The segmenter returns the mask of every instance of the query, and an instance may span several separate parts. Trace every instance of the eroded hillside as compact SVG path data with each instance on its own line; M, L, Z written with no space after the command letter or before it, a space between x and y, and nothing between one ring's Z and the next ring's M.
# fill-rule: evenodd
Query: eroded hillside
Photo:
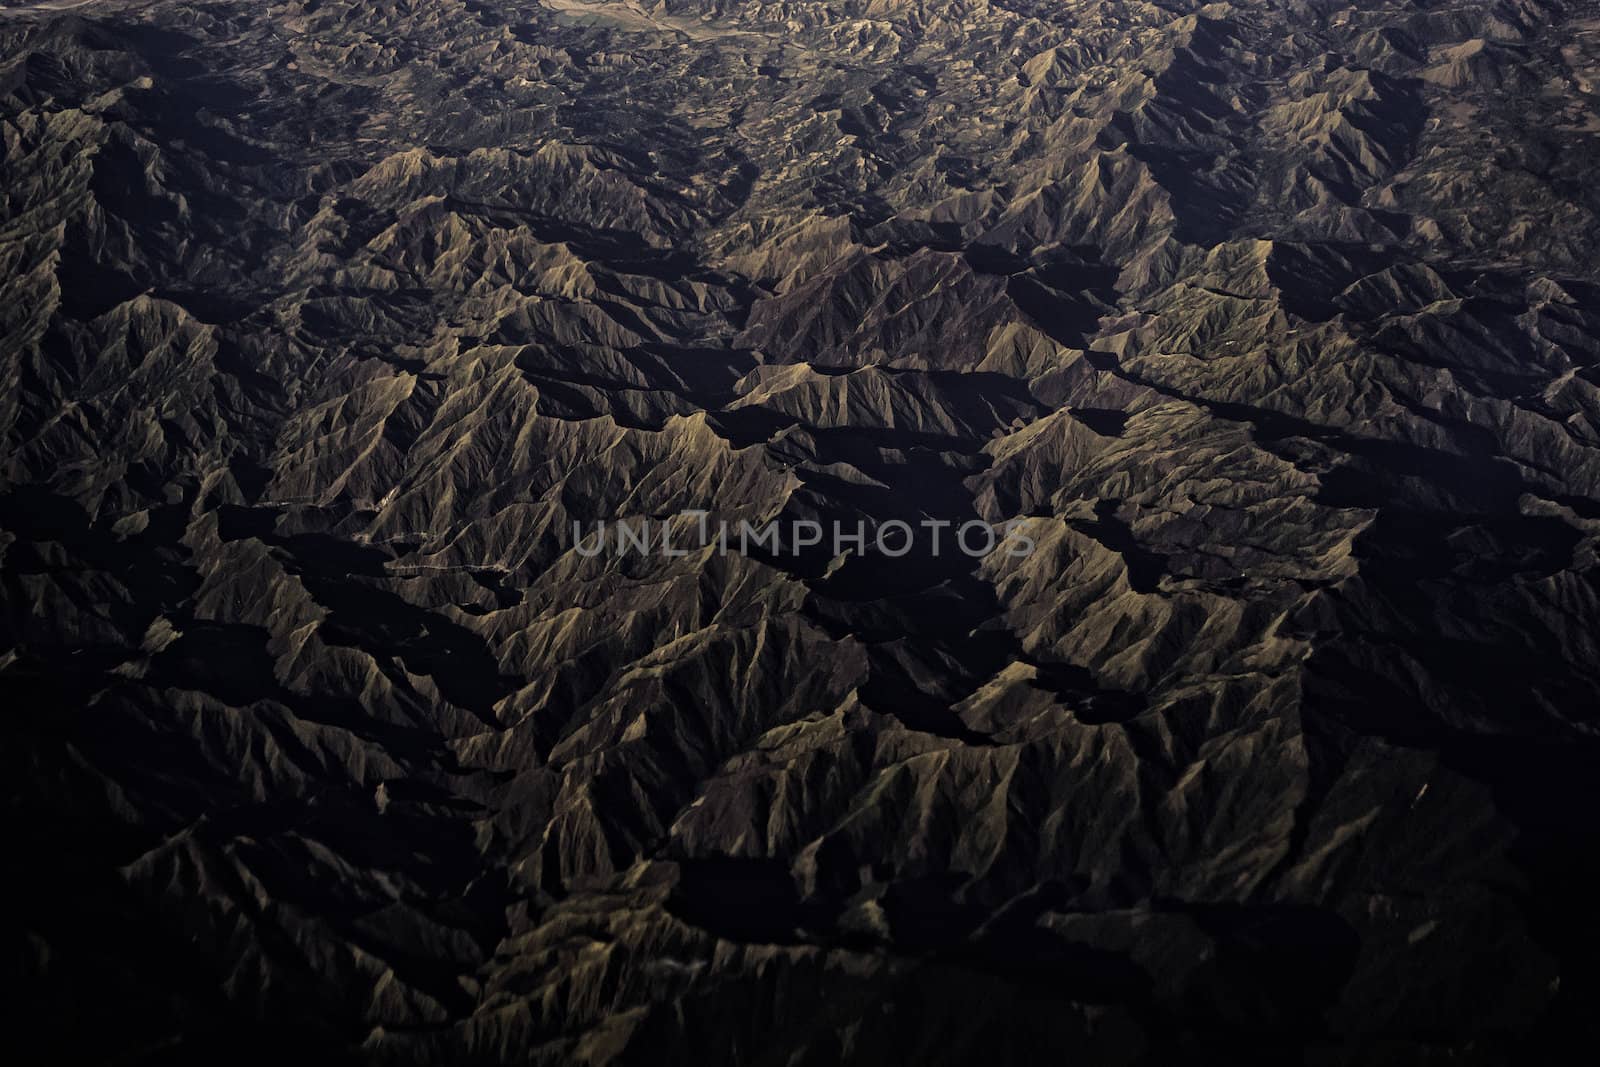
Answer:
M0 665L16 978L7 1029L64 1061L207 1062L298 1055L382 1063L1143 1063L1225 1054L1247 1062L1506 1062L1591 1028L1600 935L1595 919L1600 510L1600 3L1563 0L1320 3L325 0L275 4L95 1L69 11L0 10L0 579L5 609ZM584 556L571 527L699 511L715 522L1024 523L1032 555L719 553Z

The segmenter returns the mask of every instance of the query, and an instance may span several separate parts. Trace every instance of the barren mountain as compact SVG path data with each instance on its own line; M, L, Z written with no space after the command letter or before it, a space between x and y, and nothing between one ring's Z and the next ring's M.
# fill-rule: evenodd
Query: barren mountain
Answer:
M0 8L0 712L8 881L3 1039L15 1063L786 1064L1552 1063L1595 1032L1600 956L1600 240L1600 4L1592 0L755 0L93 0ZM868 543L733 551L694 537L694 511L711 530L772 522L869 531ZM664 527L683 553L582 551L598 522ZM952 551L956 531L975 522L1019 531L1033 551ZM924 534L892 559L869 536L893 522Z

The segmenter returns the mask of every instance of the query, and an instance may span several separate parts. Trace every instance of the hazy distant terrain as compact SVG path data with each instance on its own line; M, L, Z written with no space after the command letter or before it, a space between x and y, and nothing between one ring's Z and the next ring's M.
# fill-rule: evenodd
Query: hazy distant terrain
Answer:
M101 0L0 11L0 753L7 845L5 1041L24 1063L801 1064L1551 1063L1560 1042L1593 1037L1600 975L1600 213L1600 3L1555 0L1323 2L336 0L278 3ZM683 556L578 553L572 525L664 519L699 509L717 523L1022 524L1034 553L691 552Z

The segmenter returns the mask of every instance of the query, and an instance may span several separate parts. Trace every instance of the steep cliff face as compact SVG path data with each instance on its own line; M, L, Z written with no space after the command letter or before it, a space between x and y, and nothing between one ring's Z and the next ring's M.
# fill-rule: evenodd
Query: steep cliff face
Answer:
M1600 982L1599 833L1600 562L1600 4L1570 0L1333 3L461 0L94 1L0 10L0 717L11 889L6 1037L55 1061L479 1063L1164 1063L1220 1055L1278 1063L1538 1062L1541 1046L1589 1034ZM1033 552L862 551L724 552L691 536L691 510L708 523L1020 528ZM666 523L687 554L582 553L573 532L600 523Z

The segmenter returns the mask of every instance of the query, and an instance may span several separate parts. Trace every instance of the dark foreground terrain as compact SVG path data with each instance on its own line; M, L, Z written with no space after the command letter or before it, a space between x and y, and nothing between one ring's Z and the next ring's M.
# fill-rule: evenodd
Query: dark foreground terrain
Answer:
M1592 1036L1600 987L1600 185L1600 4L1575 0L1284 2L335 0L277 3L100 0L0 12L0 759L5 874L2 1054L7 1063L776 1064L1577 1063L1560 1043ZM1032 556L936 554L581 556L570 526L699 510L719 521L1026 522Z

